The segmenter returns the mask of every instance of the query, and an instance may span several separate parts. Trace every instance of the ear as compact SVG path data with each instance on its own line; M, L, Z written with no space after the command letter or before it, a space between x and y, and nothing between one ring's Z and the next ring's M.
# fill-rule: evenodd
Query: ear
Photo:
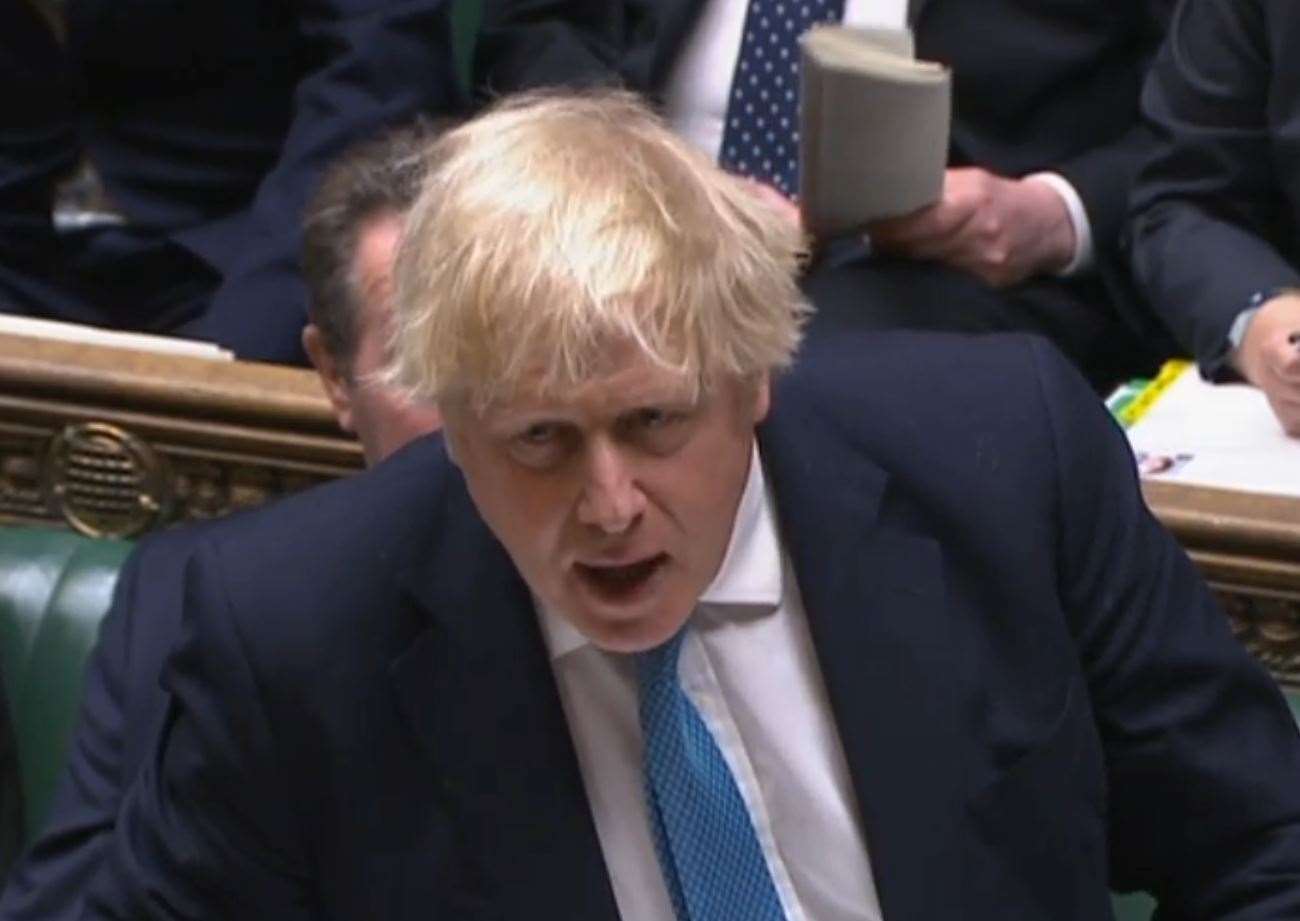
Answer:
M301 336L303 347L319 377L326 395L330 402L339 425L344 431L355 434L352 397L352 384L342 372L338 363L327 347L321 330L314 324L308 324L303 328Z
M459 467L461 427L465 417L466 408L461 402L457 401L444 405L440 403L436 406L441 420L441 428L445 453L452 464Z

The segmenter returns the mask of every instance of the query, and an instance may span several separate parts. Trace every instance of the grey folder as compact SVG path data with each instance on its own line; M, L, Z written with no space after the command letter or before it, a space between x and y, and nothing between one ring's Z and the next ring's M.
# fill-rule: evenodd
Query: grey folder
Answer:
M831 237L861 230L869 221L905 214L937 201L941 195L951 119L951 71L939 64L916 60L910 31L819 25L800 38L802 71L800 196L805 226L817 237Z

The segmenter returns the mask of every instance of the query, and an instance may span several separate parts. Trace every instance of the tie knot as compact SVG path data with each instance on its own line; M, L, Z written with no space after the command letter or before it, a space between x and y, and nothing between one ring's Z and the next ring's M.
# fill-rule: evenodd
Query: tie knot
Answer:
M635 654L638 682L643 689L669 682L673 684L677 683L677 666L686 630L684 625L676 634L659 646Z

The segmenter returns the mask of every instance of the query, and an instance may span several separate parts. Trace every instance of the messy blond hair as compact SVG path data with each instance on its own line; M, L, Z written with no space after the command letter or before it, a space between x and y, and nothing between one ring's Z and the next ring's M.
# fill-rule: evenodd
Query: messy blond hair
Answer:
M805 239L795 226L736 178L726 174L676 136L632 93L602 90L579 93L537 92L508 97L439 140L428 153L432 166L408 219L396 270L397 319L387 380L419 398L441 401L468 399L480 407L526 388L552 394L607 372L612 343L631 342L654 363L706 388L721 375L752 377L790 364L806 310L794 280Z

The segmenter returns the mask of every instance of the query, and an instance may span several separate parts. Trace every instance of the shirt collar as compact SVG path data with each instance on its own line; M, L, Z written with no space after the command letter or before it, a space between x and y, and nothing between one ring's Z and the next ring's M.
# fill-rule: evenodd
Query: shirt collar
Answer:
M717 573L699 601L711 605L773 611L781 601L783 588L780 549L772 498L769 494L756 443L752 451L747 481L738 506L727 550ZM553 662L590 642L567 619L534 597L543 635Z

